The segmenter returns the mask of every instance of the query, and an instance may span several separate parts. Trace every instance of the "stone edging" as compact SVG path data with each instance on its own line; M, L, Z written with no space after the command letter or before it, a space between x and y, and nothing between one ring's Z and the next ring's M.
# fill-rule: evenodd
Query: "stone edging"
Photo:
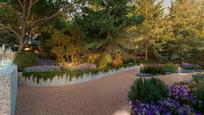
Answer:
M58 86L63 86L68 85L81 83L97 79L101 78L106 77L108 76L116 73L125 71L138 68L138 66L133 66L131 67L125 67L127 68L121 67L123 68L110 70L107 72L100 72L96 74L90 74L92 73L86 74L85 74L82 76L75 78L77 77L72 77L70 82L70 77L65 75L61 76L62 77L58 76L55 76L54 78L46 80L40 79L38 84L37 82L37 78L35 78L33 79L32 75L29 79L22 76L22 73L19 73L18 76L20 85L21 84L34 87L41 87Z

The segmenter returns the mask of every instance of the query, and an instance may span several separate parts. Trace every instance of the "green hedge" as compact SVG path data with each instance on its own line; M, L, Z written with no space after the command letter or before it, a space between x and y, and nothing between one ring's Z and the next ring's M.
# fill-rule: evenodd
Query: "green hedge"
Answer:
M176 65L172 64L163 64L155 65L157 64L153 64L151 65L144 65L144 66L140 68L140 73L145 73L157 75L158 74L165 75L167 73L176 73L177 72L177 68L178 68Z
M36 54L30 51L19 51L21 52L17 52L16 55L15 60L14 58L14 63L18 66L18 70L21 71L25 70L24 69L24 68L35 65L38 61L39 60Z
M76 78L83 76L85 74L91 73L92 74L96 74L100 72L108 72L110 70L115 69L117 70L121 68L119 67L115 68L108 68L98 69L100 68L96 69L82 70L69 70L71 69L67 70L55 71L37 72L23 72L23 77L28 78L30 79L32 75L33 80L34 79L37 78L37 82L39 83L39 80L42 79L45 81L45 80L52 79L56 76L63 77L61 76L65 75L70 77L70 81L71 81L73 77L78 77Z

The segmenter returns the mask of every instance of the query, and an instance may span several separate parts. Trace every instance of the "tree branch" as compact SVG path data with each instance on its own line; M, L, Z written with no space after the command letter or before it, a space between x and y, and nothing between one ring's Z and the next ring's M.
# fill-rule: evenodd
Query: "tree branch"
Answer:
M23 3L19 0L18 1L18 2L22 9L23 9Z
M56 16L60 14L59 10L58 12L57 12L54 14L48 17L42 18L34 21L33 24L34 25L40 22L46 21L56 17Z
M32 4L32 6L36 4L39 0L35 0Z
M0 27L2 27L7 30L15 34L19 40L21 38L19 34L13 29L8 26L1 24L0 23Z

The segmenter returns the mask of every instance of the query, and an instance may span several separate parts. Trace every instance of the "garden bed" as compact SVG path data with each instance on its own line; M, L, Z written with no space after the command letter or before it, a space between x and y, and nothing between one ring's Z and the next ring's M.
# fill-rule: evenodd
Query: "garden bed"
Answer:
M97 70L91 71L75 71L73 72L69 71L65 71L68 73L54 72L26 72L21 75L23 76L19 76L20 85L21 84L22 84L35 87L39 87L56 86L62 86L67 85L80 83L92 80L97 79L108 76L115 73L120 72L137 68L137 66L134 66L130 67L124 67L113 69L108 70L104 71L95 71ZM46 76L48 77L45 77Z
M133 115L158 114L169 114L184 115L188 115L193 114L200 115L204 114L203 107L204 109L204 97L203 99L204 91L203 83L204 81L204 74L197 74L193 75L193 80L190 80L185 82L181 82L177 81L179 83L170 84L170 86L166 86L162 81L165 79L161 80L155 78L147 79L141 79L141 78L135 81L135 82L131 87L128 96L130 100L130 103Z

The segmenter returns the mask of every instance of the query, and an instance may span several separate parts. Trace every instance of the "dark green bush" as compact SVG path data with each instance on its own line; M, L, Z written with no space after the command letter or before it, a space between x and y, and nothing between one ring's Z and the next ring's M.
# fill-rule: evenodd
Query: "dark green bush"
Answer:
M131 101L135 101L138 100L142 102L155 102L159 100L167 98L169 93L168 92L168 86L162 81L158 79L154 78L148 79L144 79L140 78L139 80L138 78L130 88L130 91L128 93L128 97Z
M140 68L140 72L143 73L147 73L157 75L155 74L160 74L164 75L166 72L164 66L160 65L144 65L144 66Z
M193 95L194 93L194 97L195 95L197 99L204 101L204 81L203 81L199 83L197 88L194 92Z
M204 106L204 81L203 81L199 83L197 88L193 93L194 96L199 100L200 100L195 106L194 108L199 111L203 113L204 113L204 108L203 110ZM202 101L202 103L199 102Z
M147 73L156 75L159 74L165 75L167 73L176 73L177 71L177 66L173 64L169 64L161 65L163 64L160 65L152 64L150 65L144 65L144 66L140 68L140 72L143 73Z
M24 68L35 65L38 61L38 58L36 54L32 52L28 51L20 51L22 52L18 52L17 51L16 56L14 60L14 63L18 66L18 70L20 71L23 71L24 69Z
M194 81L198 84L200 84L198 83L204 81L204 74L202 73L198 73L193 75L192 74L193 80Z
M176 65L172 64L165 64L164 67L166 72L171 73L176 73L178 68Z

